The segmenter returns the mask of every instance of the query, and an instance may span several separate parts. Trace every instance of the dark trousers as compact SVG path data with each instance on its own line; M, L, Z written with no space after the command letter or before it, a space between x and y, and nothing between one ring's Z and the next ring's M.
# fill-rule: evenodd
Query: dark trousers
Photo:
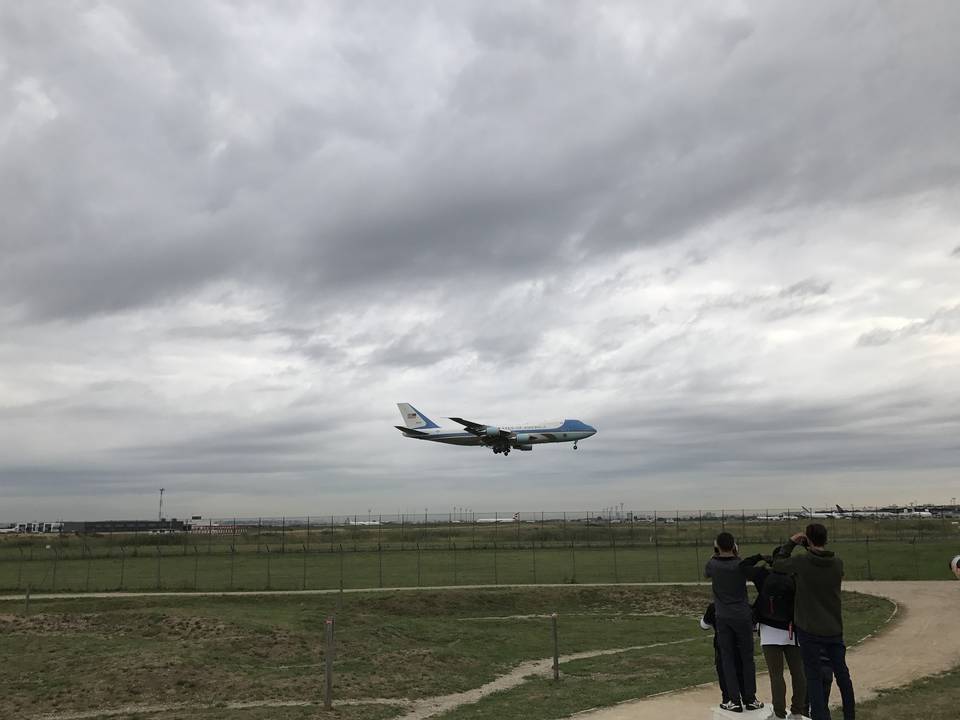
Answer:
M815 682L822 674L821 654L832 669L842 701L844 720L855 720L855 697L851 678L845 659L846 648L842 636L819 636L797 629L797 635L800 645L804 668L807 677L815 680L808 683L808 695L812 720L832 720L822 682Z
M722 668L725 676L725 684L731 700L738 703L750 702L756 698L756 674L754 660L753 625L750 618L718 618L716 620L716 628L720 647ZM736 672L736 663L739 658L743 671L743 684L742 691L738 684Z
M807 708L807 697L806 680L799 647L795 646L764 645L762 649L769 672L773 708L776 718L785 718L787 714L786 703L786 685L784 677L784 663L789 667L792 689L790 712L796 714L801 715L805 713Z
M722 695L722 702L725 703L731 699L731 694L726 684L726 679L724 674L719 641L719 637L715 631L713 638L715 656L715 666ZM741 695L743 694L743 667L739 655L735 655L735 661L737 681L736 687Z

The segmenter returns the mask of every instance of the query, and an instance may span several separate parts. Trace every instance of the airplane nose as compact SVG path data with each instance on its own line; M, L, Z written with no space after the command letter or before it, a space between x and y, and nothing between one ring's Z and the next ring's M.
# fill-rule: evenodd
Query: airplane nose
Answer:
M588 436L592 436L596 434L597 430L593 427L588 425L587 427L588 429Z

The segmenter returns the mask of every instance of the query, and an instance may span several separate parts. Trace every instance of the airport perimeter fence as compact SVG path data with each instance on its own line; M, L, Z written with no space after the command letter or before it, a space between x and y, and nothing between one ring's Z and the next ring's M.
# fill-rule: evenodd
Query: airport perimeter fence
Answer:
M743 555L767 552L812 521L791 510L634 512L613 508L596 512L480 513L459 509L443 514L418 514L202 519L183 532L86 533L0 536L0 589L33 591L335 589L544 583L699 582L716 534L724 529L736 535ZM949 558L960 552L960 512L942 511L933 517L889 515L861 509L858 516L814 518L828 527L831 548L844 558L848 579L945 579Z

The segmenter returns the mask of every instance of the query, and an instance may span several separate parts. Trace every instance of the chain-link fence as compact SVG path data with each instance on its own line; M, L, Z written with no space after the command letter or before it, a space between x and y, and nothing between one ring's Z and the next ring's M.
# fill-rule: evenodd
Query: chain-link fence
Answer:
M458 507L447 513L196 519L174 532L169 523L148 531L149 523L134 524L134 532L97 532L97 523L64 523L57 533L4 535L0 540L0 589L71 590L204 590L321 589L484 584L699 581L716 533L726 530L736 535L742 553L767 552L812 521L824 524L830 534L830 547L845 559L848 579L929 579L945 577L948 559L960 551L960 514L948 508L932 513L914 511L895 513L870 508L827 514L788 509L720 511L626 511L622 508L577 512L476 512Z

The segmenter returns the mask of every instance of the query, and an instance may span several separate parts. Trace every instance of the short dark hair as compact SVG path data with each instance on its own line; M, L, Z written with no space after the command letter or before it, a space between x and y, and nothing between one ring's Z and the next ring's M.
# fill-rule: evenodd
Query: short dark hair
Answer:
M823 524L817 523L811 523L806 527L805 534L810 544L820 547L826 546L828 536L827 529Z
M728 552L733 551L735 544L735 538L730 532L721 532L716 538L716 545L721 551Z

